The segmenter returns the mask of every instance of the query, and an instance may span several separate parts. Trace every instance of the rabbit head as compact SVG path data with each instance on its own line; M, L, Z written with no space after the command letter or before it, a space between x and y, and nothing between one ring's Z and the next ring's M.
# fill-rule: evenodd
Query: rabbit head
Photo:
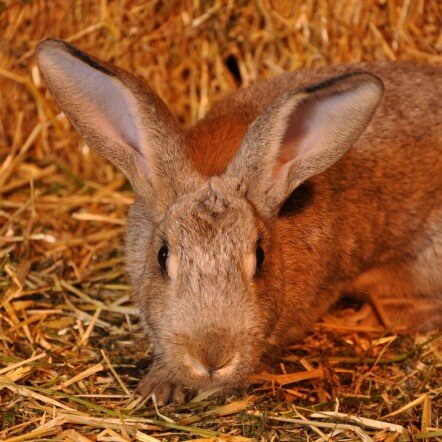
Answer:
M272 333L283 305L284 281L281 276L284 260L279 251L274 227L281 206L295 188L311 177L324 171L341 157L367 126L382 96L382 82L372 75L364 73L341 76L308 88L289 90L280 96L250 124L233 159L224 172L216 176L204 176L193 167L185 137L164 102L147 86L130 74L85 55L72 46L58 40L46 40L37 47L37 62L49 89L63 111L86 142L123 171L132 184L138 197L129 214L126 242L127 267L139 308L142 323L154 346L155 356L154 364L143 388L144 395L165 384L183 385L194 390L241 385L259 367L262 356L276 341Z

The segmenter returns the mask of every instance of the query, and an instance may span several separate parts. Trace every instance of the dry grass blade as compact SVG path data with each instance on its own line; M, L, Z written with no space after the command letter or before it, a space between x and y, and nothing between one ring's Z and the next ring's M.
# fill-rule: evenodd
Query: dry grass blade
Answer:
M203 413L185 418L179 420L177 423L181 425L185 425L194 424L203 420L207 418L219 417L226 416L238 413L247 409L253 402L246 400L232 402L224 405L215 407Z
M57 408L73 412L78 412L78 410L74 409L59 402L52 398L47 396L31 390L27 388L15 385L8 380L10 379L4 379L0 378L0 389L6 388L18 395L28 398L34 399Z
M160 442L160 440L152 436L150 436L139 431L137 431L135 435L136 440L143 442Z
M27 433L17 436L9 438L3 440L3 442L19 442L32 440L36 440L49 439L49 436L59 433L59 428L64 424L64 420L60 417L56 417L33 430Z
M317 421L306 420L275 416L269 416L268 418L279 422L283 422L295 424L302 426L309 426L313 427L326 428L336 430L350 431L357 435L363 442L373 442L373 439L367 434L359 427L353 425L336 423L328 423Z
M394 416L402 413L413 408L414 407L420 404L425 402L426 400L427 395L425 394L408 403L402 407L395 411L383 416L383 418Z
M0 375L2 375L25 365L31 362L33 362L42 358L46 357L46 353L41 353L41 354L34 356L22 361L9 365L2 369L0 369Z
M77 430L67 430L63 432L60 436L60 439L64 441L73 442L89 442L92 440L75 431Z
M364 418L362 417L349 415L344 413L334 412L319 412L311 414L310 417L319 419L324 418L332 418L349 421L359 424L365 427L382 430L387 429L387 430L402 433L404 427L400 425L390 423L377 420Z
M88 377L104 369L103 365L100 363L94 366L90 367L82 372L67 380L55 388L57 390L61 390L67 387Z
M275 382L279 385L282 386L307 380L320 378L324 378L324 370L321 368L296 373L277 375L270 374L266 373L262 373L253 377L257 381L266 381Z

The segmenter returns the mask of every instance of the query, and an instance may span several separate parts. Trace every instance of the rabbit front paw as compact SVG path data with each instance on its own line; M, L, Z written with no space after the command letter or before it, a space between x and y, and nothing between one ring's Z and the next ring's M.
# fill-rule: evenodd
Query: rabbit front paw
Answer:
M173 382L170 378L170 372L163 368L156 367L154 363L147 375L140 381L137 387L137 393L144 397L151 397L155 395L156 404L161 406L171 402L176 403L184 403L186 399L186 393L183 387Z

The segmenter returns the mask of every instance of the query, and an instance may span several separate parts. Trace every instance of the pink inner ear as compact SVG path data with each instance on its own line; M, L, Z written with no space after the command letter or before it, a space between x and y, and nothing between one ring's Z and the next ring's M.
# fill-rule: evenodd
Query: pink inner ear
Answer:
M140 140L139 131L135 122L135 116L137 109L135 100L126 87L115 78L100 71L58 47L48 47L40 54L41 66L49 83L52 84L56 95L65 101L70 101L71 113L76 112L75 119L85 125L92 126L106 137L137 151L140 151Z
M276 183L284 174L289 167L293 160L318 154L325 153L330 146L334 144L336 139L340 137L340 132L345 132L353 123L353 113L358 112L358 93L353 90L347 90L339 93L318 98L314 96L302 102L289 114L282 139L279 154L272 178L272 184Z
M296 108L292 111L288 118L286 130L282 139L279 154L272 178L272 184L275 184L287 168L290 162L303 153L303 140L308 136L307 129L309 119L313 119L313 111L314 105L311 103L307 103L302 106L302 109Z

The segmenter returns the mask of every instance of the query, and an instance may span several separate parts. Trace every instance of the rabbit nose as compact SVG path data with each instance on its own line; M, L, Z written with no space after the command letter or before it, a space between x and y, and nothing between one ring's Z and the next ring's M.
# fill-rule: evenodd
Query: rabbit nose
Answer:
M233 355L228 361L224 362L220 362L215 365L211 364L204 363L188 354L186 354L184 358L184 363L196 374L200 376L208 376L212 377L215 375L224 376L232 372L236 364L237 356Z
M211 376L218 375L222 376L231 372L236 364L238 357L233 344L233 340L226 337L226 333L218 332L210 332L203 335L196 340L200 344L188 350L184 357L184 363L192 371L201 376Z

